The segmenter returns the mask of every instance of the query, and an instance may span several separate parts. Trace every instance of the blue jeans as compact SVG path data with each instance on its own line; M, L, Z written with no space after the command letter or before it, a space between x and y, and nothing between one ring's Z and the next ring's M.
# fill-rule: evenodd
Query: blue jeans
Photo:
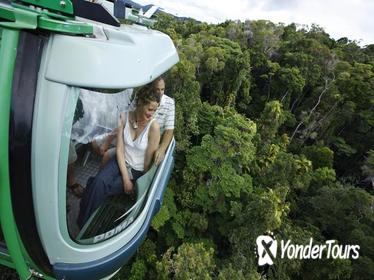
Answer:
M117 161L116 156L110 160L98 174L93 179L89 180L85 191L80 204L80 212L77 221L79 227L82 228L87 221L97 208L105 201L107 197L122 194L124 193L124 190L122 178ZM142 171L131 169L133 179L132 181L135 187L135 182L138 178L144 174Z

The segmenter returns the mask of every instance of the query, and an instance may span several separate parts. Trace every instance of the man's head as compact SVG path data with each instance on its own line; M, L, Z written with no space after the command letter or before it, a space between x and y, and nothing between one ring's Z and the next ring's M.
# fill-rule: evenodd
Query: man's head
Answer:
M155 80L154 80L152 84L154 91L160 95L161 98L164 93L165 89L165 83L163 78L161 77L159 77Z

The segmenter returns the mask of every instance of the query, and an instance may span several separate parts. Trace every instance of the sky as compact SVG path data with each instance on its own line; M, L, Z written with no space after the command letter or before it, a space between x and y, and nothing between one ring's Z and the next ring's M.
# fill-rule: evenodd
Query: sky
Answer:
M314 23L323 28L332 38L337 39L342 37L346 37L351 40L356 40L362 46L370 44L374 44L374 0L225 0L145 0L133 0L141 5L152 4L162 7L164 11L179 16L184 16L210 23L218 23L228 20L255 20L262 19L269 20L275 23L281 23L288 24L294 22L294 23L310 25Z

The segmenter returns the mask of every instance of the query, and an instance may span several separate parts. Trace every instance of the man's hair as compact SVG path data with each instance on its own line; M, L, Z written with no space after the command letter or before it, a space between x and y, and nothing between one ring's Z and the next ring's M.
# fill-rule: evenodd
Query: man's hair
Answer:
M153 89L153 84L149 84L147 85L146 85L139 90L136 95L136 105L146 105L152 102L155 102L160 103L160 95L156 93Z
M155 79L152 83L152 87L154 88L158 82L163 81L165 82L164 78L161 76L159 76L159 77Z

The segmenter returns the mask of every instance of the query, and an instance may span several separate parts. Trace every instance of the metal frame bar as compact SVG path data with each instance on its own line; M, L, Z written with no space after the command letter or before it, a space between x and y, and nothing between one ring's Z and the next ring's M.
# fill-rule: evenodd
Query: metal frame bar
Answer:
M10 108L13 76L20 30L4 28L2 34L2 40L0 48L0 74L0 99L0 172L0 222L9 253L12 261L21 279L26 279L30 277L30 272L23 253L22 245L18 237L18 233L12 209L12 204L11 200L9 174L9 126Z

